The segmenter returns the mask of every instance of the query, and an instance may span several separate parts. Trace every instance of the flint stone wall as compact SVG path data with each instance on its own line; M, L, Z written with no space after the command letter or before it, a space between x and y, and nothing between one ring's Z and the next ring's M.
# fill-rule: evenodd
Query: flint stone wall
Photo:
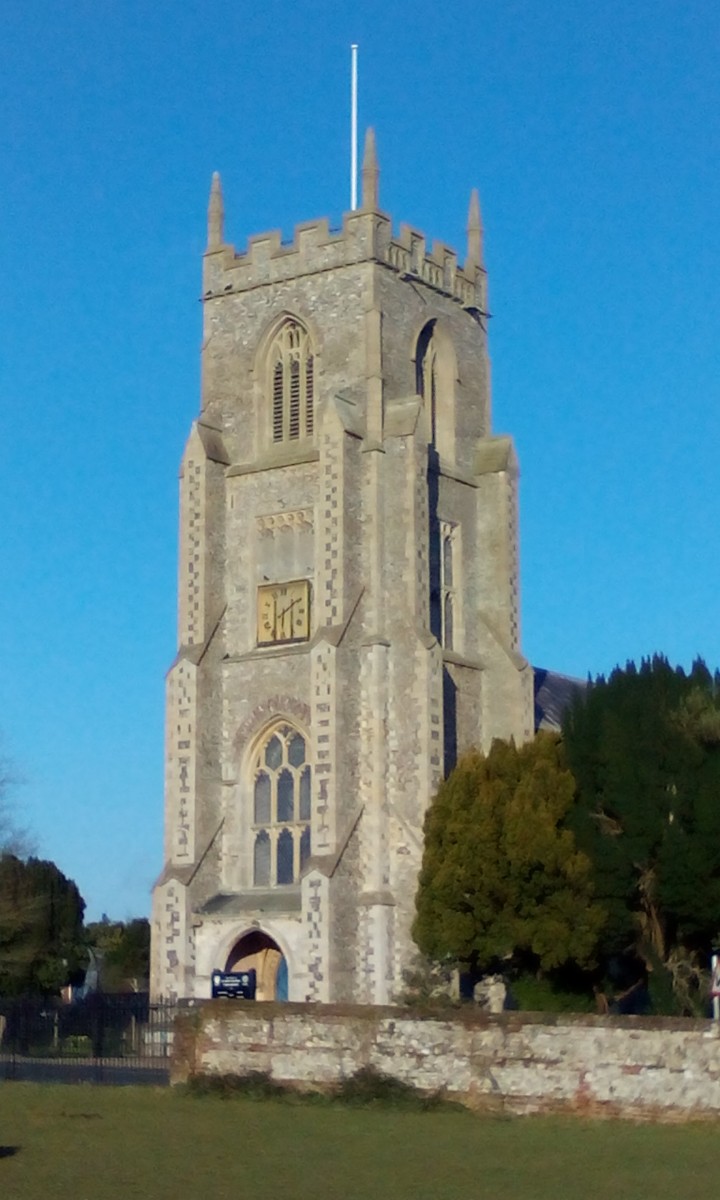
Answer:
M492 1016L472 1010L440 1015L419 1015L412 1009L214 1001L196 1007L176 1020L172 1082L183 1082L192 1074L268 1072L274 1080L303 1088L331 1089L359 1069L370 1067L429 1094L441 1091L475 1109L500 1110L520 1114L557 1112L672 1121L720 1116L720 1026L707 1020L514 1013Z

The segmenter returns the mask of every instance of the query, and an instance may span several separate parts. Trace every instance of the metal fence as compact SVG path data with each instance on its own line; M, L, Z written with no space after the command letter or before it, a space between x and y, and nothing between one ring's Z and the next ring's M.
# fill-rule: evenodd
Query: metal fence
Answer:
M168 1082L174 1019L178 1006L170 1004L150 1004L146 993L123 995L93 994L67 1005L54 998L46 999L35 997L0 998L0 1026L4 1025L0 1046L0 1078L25 1080L163 1084Z

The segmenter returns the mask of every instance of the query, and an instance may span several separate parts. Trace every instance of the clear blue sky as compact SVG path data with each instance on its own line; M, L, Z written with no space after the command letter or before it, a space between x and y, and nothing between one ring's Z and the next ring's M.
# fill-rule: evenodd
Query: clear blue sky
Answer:
M210 172L224 176L228 238L241 248L249 234L327 214L337 224L348 203L349 44L360 43L360 119L378 130L382 206L394 216L463 249L469 188L480 186L490 281L495 430L514 434L520 457L524 650L533 663L584 676L657 650L686 665L697 653L719 665L720 227L720 7L716 0L528 0L315 2L216 0L5 0L0 7L0 560L2 567L0 718L4 749L26 781L15 793L19 814L35 831L39 849L78 882L92 917L147 914L151 884L161 865L164 672L175 654L176 475L183 444L198 405L199 283Z

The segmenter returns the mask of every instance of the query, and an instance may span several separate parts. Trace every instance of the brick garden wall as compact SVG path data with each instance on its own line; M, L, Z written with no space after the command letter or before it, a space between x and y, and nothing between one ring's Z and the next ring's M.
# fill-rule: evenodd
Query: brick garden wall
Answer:
M203 1004L177 1018L172 1081L181 1082L194 1073L226 1073L267 1072L277 1081L304 1087L331 1088L361 1068L369 1067L431 1093L441 1090L472 1107L520 1114L568 1111L585 1115L667 1120L707 1118L720 1116L720 1027L708 1021L655 1018L511 1013L491 1017L473 1010L423 1016L407 1009L287 1004L240 1004L217 1000Z

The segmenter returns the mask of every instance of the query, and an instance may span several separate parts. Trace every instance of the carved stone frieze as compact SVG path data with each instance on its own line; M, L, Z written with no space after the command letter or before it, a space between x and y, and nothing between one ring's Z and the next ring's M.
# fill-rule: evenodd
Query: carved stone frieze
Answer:
M279 533L312 532L314 525L314 514L311 508L295 510L263 515L256 518L257 531L261 537L274 537Z

